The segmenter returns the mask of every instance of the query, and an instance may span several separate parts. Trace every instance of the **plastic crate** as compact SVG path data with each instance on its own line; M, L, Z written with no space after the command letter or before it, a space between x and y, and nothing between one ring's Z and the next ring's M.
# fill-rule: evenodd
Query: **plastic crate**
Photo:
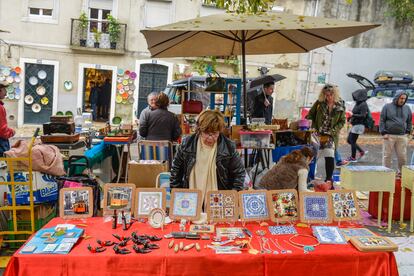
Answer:
M265 148L270 146L270 142L272 133L272 131L268 130L264 130L262 131L240 131L240 136L241 146L245 148Z

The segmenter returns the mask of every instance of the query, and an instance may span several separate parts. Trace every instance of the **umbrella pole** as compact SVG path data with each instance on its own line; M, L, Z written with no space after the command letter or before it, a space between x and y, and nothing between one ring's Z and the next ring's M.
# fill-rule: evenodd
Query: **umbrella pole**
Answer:
M247 98L246 79L246 63L245 42L245 31L242 31L242 39L241 43L242 49L242 66L243 92L243 96L244 102L243 107L244 120L245 120L244 124L247 128ZM248 165L248 150L244 148L244 156L245 166L247 169Z

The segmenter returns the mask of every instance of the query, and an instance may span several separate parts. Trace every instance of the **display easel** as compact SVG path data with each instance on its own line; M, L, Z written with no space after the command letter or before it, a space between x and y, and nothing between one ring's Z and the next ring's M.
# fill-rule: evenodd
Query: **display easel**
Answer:
M3 238L3 243L22 243L26 241L26 239L20 239L15 236L14 235L31 235L35 232L34 209L33 186L32 163L32 147L36 137L38 136L39 128L37 128L34 135L31 140L28 147L28 156L26 157L5 158L5 157L0 158L0 161L6 162L8 170L10 177L10 181L0 181L0 185L8 185L11 191L10 195L12 200L11 205L0 206L0 211L12 211L12 218L13 230L9 231L0 231L0 238ZM17 206L16 201L16 185L23 185L28 186L29 190L29 205L21 206ZM21 210L26 210L30 212L30 229L26 230L18 230L18 226L17 211ZM28 172L28 180L23 182L19 182L15 181L15 172L23 171L23 170ZM27 162L28 166L26 168L25 166L21 167L19 162ZM4 235L13 235L11 239L4 239Z

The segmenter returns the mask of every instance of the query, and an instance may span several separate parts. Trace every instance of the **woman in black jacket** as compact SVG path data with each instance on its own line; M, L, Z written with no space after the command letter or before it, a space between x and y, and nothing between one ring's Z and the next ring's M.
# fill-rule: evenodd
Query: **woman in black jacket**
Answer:
M224 118L220 111L206 110L200 114L197 120L197 132L183 140L178 149L172 165L170 183L170 188L184 188L197 189L201 190L204 198L207 191L214 190L242 190L245 176L245 169L238 153L235 148L235 143L222 134L224 127Z
M367 116L369 111L368 106L366 102L367 98L367 91L364 89L359 89L352 93L353 99L356 103L352 111L352 115L349 122L353 125L349 133L347 141L351 146L351 156L346 160L350 162L357 162L356 155L356 150L360 153L359 159L363 157L366 153L357 143L358 136L364 133L365 129L365 124Z

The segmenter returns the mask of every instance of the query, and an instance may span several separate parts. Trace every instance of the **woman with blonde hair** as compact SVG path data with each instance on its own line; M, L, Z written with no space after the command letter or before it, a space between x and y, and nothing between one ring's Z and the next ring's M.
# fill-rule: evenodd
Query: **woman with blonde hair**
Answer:
M304 147L299 150L295 150L281 158L278 163L273 166L263 177L260 182L259 187L269 190L292 189L296 189L299 191L307 191L307 181L309 169L309 165L312 161L314 156L313 150L308 147Z
M335 151L338 147L338 144L340 131L343 127L346 121L345 116L345 109L344 102L340 97L339 89L337 85L326 84L321 90L318 100L313 105L306 118L312 120L312 128L314 128L319 136L320 143L319 156L324 157L325 161L326 181L332 182L332 177L335 166L334 155L335 157Z
M196 133L184 139L178 149L171 168L170 188L180 188L201 189L204 198L207 191L214 190L242 190L245 176L245 170L240 157L236 150L235 143L223 135L224 125L225 127L224 118L220 111L210 110L205 110L199 116L197 120L197 128Z

